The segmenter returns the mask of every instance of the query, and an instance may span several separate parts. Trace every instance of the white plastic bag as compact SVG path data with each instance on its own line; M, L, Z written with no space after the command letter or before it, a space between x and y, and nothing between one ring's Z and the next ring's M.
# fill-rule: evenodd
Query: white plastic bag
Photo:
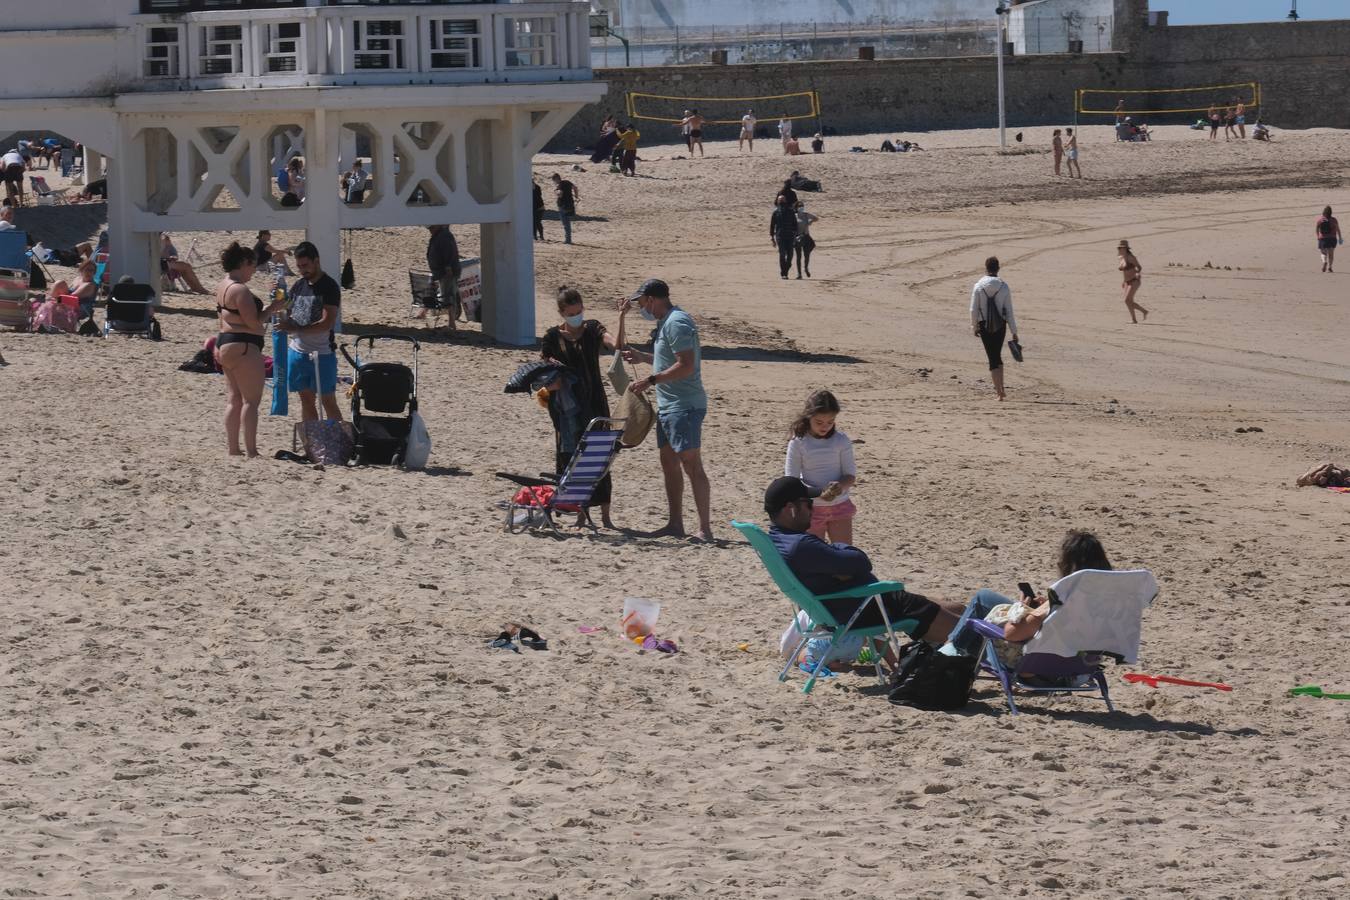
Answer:
M659 601L640 598L625 598L622 616L620 623L626 638L641 638L653 633L661 610L661 605Z
M419 412L413 412L404 461L404 468L411 470L422 470L426 468L431 450L431 437Z

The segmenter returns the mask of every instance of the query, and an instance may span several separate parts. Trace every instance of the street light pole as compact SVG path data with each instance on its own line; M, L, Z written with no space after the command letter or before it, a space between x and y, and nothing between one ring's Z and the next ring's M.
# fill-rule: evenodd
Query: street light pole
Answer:
M1004 67L1003 63L1005 30L1004 25L1004 16L1008 13L1007 0L1000 0L996 13L998 17L998 32L996 36L997 50L998 119L1000 148L1006 151L1006 130L1004 84Z

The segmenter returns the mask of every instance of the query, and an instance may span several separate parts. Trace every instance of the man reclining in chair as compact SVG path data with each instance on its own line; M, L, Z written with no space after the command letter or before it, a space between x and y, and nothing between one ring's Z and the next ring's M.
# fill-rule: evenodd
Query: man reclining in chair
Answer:
M781 477L766 489L764 505L772 523L769 534L786 565L807 589L817 594L828 594L877 581L867 554L856 547L838 543L831 544L810 533L812 502L811 491L799 478ZM881 594L887 615L895 629L936 644L943 643L957 622L957 615L923 596L905 591ZM846 622L866 599L848 599L823 600L826 609L841 623ZM885 625L875 604L869 604L853 627L878 627ZM918 623L903 629L899 626L903 619Z

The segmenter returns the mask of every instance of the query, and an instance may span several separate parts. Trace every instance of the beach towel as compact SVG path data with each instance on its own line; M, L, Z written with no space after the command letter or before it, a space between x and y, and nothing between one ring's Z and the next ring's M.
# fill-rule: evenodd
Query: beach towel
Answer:
M288 387L287 364L288 357L287 334L279 330L273 330L273 390L270 414L276 416L287 416L289 393Z

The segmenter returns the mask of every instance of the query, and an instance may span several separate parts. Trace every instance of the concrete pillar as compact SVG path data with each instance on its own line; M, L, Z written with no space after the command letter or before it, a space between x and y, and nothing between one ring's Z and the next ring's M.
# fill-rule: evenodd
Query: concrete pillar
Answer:
M114 159L123 160L117 180L109 179L108 202L108 222L110 245L109 267L111 279L114 283L124 275L131 275L137 282L154 285L158 294L159 282L159 241L157 232L134 232L133 218L138 202L145 203L147 183L143 141L133 140L128 136L135 130L119 118L117 129L117 145ZM93 152L93 157L101 166L101 157ZM88 160L91 151L86 150Z
M494 191L504 195L511 212L511 221L504 223L489 223L481 226L481 259L484 299L482 331L499 341L520 346L535 344L535 290L532 221L531 161L522 150L529 139L529 116L524 110L510 110L502 122L493 122L491 160Z
M317 108L313 115L312 126L308 131L308 152L306 158L307 192L303 208L306 218L306 237L318 248L322 270L339 281L344 260L341 256L340 235L342 208L337 193L335 170L339 135L339 116Z
M103 157L99 152L85 145L83 149L84 172L83 176L77 176L73 183L78 184L86 184L100 177L103 164Z

